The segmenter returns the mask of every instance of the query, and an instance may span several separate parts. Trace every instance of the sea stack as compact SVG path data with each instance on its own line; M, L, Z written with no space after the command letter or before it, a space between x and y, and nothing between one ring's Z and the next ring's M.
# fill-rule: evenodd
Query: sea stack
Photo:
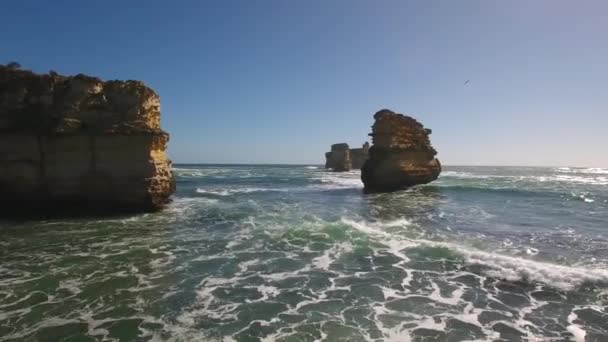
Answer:
M326 158L326 168L331 169L336 172L341 172L350 171L352 167L349 145L345 143L340 143L331 145L331 151L325 154Z
M74 76L63 76L51 71L48 75L20 69L15 63L0 66L0 211L12 214L23 213L50 214L108 213L131 211L153 211L164 206L175 189L170 162L165 152L169 135L160 128L160 103L158 95L140 81L106 81L81 74Z
M363 166L368 157L369 147L369 143L365 142L362 146L361 148L356 148L350 149L351 163L352 169L361 169Z
M428 183L437 179L441 171L440 161L434 157L438 153L431 145L429 138L431 130L426 128L414 118L393 112L386 108L377 112L374 116L375 122L372 127L372 133L368 134L372 137L373 144L369 150L369 157L363 166L361 176L366 192L389 192L404 189L415 185Z
M356 148L350 149L348 144L345 143L335 144L331 146L331 151L325 153L326 163L325 168L338 172L349 171L352 169L361 169L368 157L369 143L367 142L360 148Z

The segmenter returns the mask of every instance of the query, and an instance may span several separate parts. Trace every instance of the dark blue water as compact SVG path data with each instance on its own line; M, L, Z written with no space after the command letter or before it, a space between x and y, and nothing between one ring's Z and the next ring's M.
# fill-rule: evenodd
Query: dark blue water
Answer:
M432 184L390 194L363 195L358 173L331 173L314 166L270 166L176 165L178 189L173 203L164 212L113 218L0 223L0 340L97 341L546 341L608 341L608 169L572 168L446 167L440 179Z

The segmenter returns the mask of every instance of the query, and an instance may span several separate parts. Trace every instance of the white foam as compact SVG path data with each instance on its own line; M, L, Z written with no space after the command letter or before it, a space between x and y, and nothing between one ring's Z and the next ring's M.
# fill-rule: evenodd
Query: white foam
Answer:
M226 190L207 190L199 188L197 188L196 191L198 193L204 194L208 194L220 196L229 196L230 194L231 193Z
M481 266L484 274L491 277L511 281L517 281L522 280L530 282L539 282L560 290L571 291L586 283L593 283L608 284L608 269L575 267L554 264L487 252L452 243L409 239L382 230L382 223L378 222L374 223L358 222L346 219L341 220L357 230L379 238L389 249L395 255L408 260L401 250L418 246L428 246L445 247L464 257L464 264L470 266L474 265ZM384 224L384 228L394 224L394 222L389 222Z
M450 297L442 297L439 286L436 283L432 282L431 285L433 292L427 296L434 301L449 305L456 305L460 302L462 297L464 293L464 289L461 287L459 287L452 292Z
M567 329L574 337L576 342L585 342L586 332L586 331L581 328L580 325L574 323L574 322L578 317L575 312L571 312L568 317L567 320L570 324L567 328Z
M331 255L331 249L325 251L322 255L313 259L312 262L313 267L327 270L333 261Z
M236 194L250 193L259 192L284 192L288 191L287 189L267 188L247 188L225 189L220 190L216 189L207 189L197 188L196 191L197 193L214 195L219 196L228 196Z
M345 172L325 172L319 177L312 178L318 180L323 184L319 187L326 189L334 189L357 188L362 188L363 184L360 178L360 171L356 170L355 171Z
M445 178L449 177L456 178L478 178L480 177L469 172L449 171L442 171L440 175L440 178Z
M323 269L328 270L330 265L336 260L338 259L341 254L346 253L352 252L352 245L346 243L342 243L333 246L333 247L325 251L321 256L317 257L312 260L312 266L319 269Z
M503 175L481 174L475 174L470 172L456 171L443 171L440 176L440 179L449 179L449 178L478 180L495 179L505 179L512 182L529 181L547 183L555 182L566 183L601 185L608 185L608 176L601 175L608 175L608 169L595 168L581 169L559 168L554 170L557 174L547 174L540 176Z
M608 174L608 169L600 168L588 168L581 171L581 173L594 174Z
M358 222L345 218L341 218L342 222L354 228L359 231L369 235L374 235L384 237L384 244L387 245L389 252L401 258L405 262L409 261L409 259L405 254L401 252L404 249L414 247L418 245L415 241L397 236L399 235L392 234L384 230L385 228L400 227L404 228L411 225L412 222L404 218L386 222L377 222L373 223L367 222Z
M365 233L369 235L377 235L390 238L394 237L393 235L383 230L382 229L382 223L376 223L376 224L368 222L359 222L349 219L345 218L341 218L341 222L342 222L352 227L361 232Z
M172 171L176 176L183 177L188 177L195 178L209 176L219 172L218 170L212 170L208 169L206 170L202 169L188 168L178 168L174 167L173 166Z
M485 180L493 178L506 179L514 179L519 180L523 178L520 176L503 175L489 174L476 174L471 172L457 171L442 171L439 178L450 178L465 179L478 180L480 179Z
M249 260L245 261L239 263L238 266L241 272L243 273L248 271L249 267L257 264L260 263L260 260L256 258L256 259ZM227 247L228 249L228 246Z
M548 176L538 177L538 181L543 182L554 182L575 183L581 184L602 185L608 185L608 177L591 177L587 176L565 175L558 175L554 176Z
M443 244L456 251L465 257L465 263L469 265L478 265L484 267L484 274L496 278L512 281L524 280L538 282L560 289L568 291L573 290L588 282L597 283L608 284L608 270L604 269L591 269L579 267L572 267L553 264L526 259L495 254L487 252L473 250L450 244Z
M608 169L604 168L577 168L561 167L563 168L558 168L554 170L561 173L570 173L589 174L608 174Z
M311 170L315 169L319 169L319 167L317 166L308 166L304 167L307 169L311 169Z
M529 247L530 248L526 248L526 254L533 256L537 255L539 252L539 250L535 248Z
M82 285L81 281L80 281L76 279L68 279L64 280L61 280L59 283L58 289L64 289L75 295L79 294L81 291L80 285L81 287Z
M258 292L262 295L262 297L251 302L262 302L274 297L278 296L280 294L280 290L273 286L261 285L256 288Z

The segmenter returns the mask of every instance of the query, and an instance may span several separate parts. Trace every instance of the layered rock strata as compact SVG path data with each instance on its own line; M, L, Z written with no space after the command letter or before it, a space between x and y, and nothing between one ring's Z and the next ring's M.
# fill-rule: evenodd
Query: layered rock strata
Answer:
M383 109L374 115L375 122L371 134L373 144L369 150L369 156L362 169L361 177L367 192L383 192L394 191L420 184L425 184L437 179L441 171L441 166L439 160L435 158L437 152L431 145L429 137L431 130L425 128L414 118Z
M170 135L160 129L160 104L158 95L140 81L103 81L97 78L83 75L63 76L56 73L38 74L10 65L0 66L0 211L6 213L62 213L134 211L149 211L158 209L168 202L176 187L171 172L171 163L165 152Z

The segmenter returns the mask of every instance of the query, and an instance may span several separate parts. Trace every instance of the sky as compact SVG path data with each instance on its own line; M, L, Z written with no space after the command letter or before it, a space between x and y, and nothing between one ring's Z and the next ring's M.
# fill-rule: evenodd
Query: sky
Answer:
M433 130L431 139L443 164L466 165L608 166L608 1L518 0L502 1L464 0L392 1L334 0L100 1L4 1L0 15L0 63L18 61L24 68L43 73L51 69L63 74L85 73L107 79L141 79L161 96L162 125L171 135L169 154L175 163L282 163L321 164L331 143L345 142L357 147L367 140L375 111L385 108L413 116Z

